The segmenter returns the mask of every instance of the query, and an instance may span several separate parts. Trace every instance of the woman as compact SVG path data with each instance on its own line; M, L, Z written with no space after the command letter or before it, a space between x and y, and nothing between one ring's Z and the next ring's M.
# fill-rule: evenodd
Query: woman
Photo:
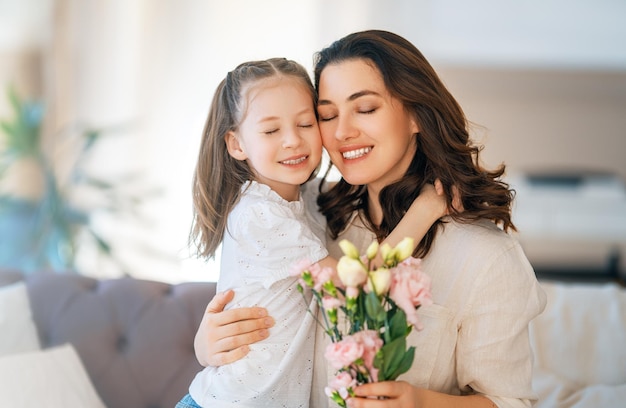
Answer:
M513 193L500 178L504 173L504 165L492 172L479 165L480 147L472 145L463 112L421 53L407 40L389 32L372 30L348 35L318 53L315 68L315 84L318 91L318 115L324 146L343 178L334 186L323 184L317 202L326 222L327 246L331 256L340 256L337 241L347 238L363 250L373 237L383 239L393 229L425 183L441 179L447 197L453 197L453 185L462 204L463 212L455 211L449 199L450 216L434 225L418 246L414 255L423 258L422 268L432 277L433 305L419 310L424 330L410 334L409 343L417 347L413 367L397 381L362 385L348 402L354 407L493 407L529 407L535 398L531 385L532 357L528 337L528 323L545 308L545 297L518 242L505 232L515 228L510 215ZM219 313L232 294L224 294L212 300L196 338L196 350L201 364L221 364L238 359L246 352L246 346L266 334L268 317L257 316L263 311L252 308ZM327 402L322 390L327 381L323 350L326 340L321 330L317 330L312 407L325 406Z

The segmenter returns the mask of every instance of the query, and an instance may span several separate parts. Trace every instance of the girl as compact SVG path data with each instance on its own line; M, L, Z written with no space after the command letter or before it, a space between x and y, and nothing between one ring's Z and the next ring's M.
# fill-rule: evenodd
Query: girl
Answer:
M264 306L276 320L276 329L269 339L251 346L248 356L230 365L206 368L197 375L178 407L210 406L215 407L245 406L308 407L311 386L315 323L307 309L315 303L305 304L295 285L298 278L291 276L290 268L304 257L323 266L336 266L325 248L323 228L314 233L315 223L310 220L299 188L315 174L321 159L322 148L315 108L315 92L307 72L301 65L283 58L242 63L219 84L211 106L203 134L193 186L195 216L192 236L201 256L213 257L218 246L222 243L221 266L217 290L235 289L237 294L230 307ZM445 214L445 199L429 188L408 210L406 222L401 223L390 238L393 245L408 233L418 241L436 219Z

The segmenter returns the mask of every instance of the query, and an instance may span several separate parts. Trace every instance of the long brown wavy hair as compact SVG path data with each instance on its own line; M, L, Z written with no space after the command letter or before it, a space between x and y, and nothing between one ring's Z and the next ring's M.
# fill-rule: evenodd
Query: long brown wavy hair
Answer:
M401 180L385 187L380 193L379 198L383 211L383 222L376 226L369 216L367 205L367 185L351 185L343 179L325 193L321 182L318 204L327 221L330 234L334 240L347 226L355 210L380 240L384 239L398 223L425 183L433 183L437 179L441 180L447 197L449 214L458 222L469 222L481 219L490 219L506 231L516 229L511 219L511 207L515 192L501 178L505 171L504 163L494 170L487 170L480 165L479 156L483 146L474 145L469 136L468 122L460 106L443 84L433 68L419 50L406 39L390 32L378 30L370 30L351 34L335 42L315 55L314 81L317 90L322 72L327 65L336 64L349 60L364 60L379 70L389 93L401 101L405 109L416 118L420 131L417 137L417 151L406 173ZM436 222L415 249L414 256L425 256L429 251L441 222ZM463 206L462 213L452 207L453 185Z
M193 204L193 221L189 239L191 245L196 247L199 256L211 258L215 256L215 252L222 240L226 229L228 215L240 197L241 186L247 181L254 179L254 175L247 162L234 159L228 152L225 138L229 131L236 132L246 112L247 92L259 81L274 77L279 78L287 77L298 81L310 92L312 104L316 104L316 93L307 70L297 62L283 58L273 58L266 60L244 62L239 65L221 81L215 92L204 128L192 186Z

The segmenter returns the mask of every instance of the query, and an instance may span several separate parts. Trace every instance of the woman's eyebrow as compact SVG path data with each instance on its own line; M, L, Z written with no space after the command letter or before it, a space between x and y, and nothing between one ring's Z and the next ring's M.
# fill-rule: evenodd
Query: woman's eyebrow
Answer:
M369 90L361 90L363 91L356 92L352 94L347 98L346 97L346 101L350 102L355 100L361 97L369 95L380 96L382 96L377 92ZM321 99L319 100L318 101L318 106L323 105L328 105L333 103L329 100Z

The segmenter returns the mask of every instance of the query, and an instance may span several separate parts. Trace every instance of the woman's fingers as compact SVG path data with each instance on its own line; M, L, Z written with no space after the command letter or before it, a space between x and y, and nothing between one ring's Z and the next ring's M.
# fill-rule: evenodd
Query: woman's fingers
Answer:
M265 309L256 307L240 308L223 311L226 304L232 300L234 295L232 291L216 294L207 306L194 340L194 345L196 357L202 366L220 366L237 360L243 357L249 350L247 346L265 338L269 335L268 328L273 326L274 322Z
M217 293L212 299L207 306L205 313L217 313L222 312L226 305L233 299L234 295L234 291L228 289L228 291Z
M211 340L215 343L214 348L216 352L227 352L240 347L255 343L269 336L268 328L273 326L274 322L271 317L262 318L240 321L217 327L211 336Z
M348 399L348 406L358 408L415 408L417 402L414 397L414 393L415 389L409 384L403 381L390 381L386 382L370 383L359 386L355 390L356 398L352 398Z

